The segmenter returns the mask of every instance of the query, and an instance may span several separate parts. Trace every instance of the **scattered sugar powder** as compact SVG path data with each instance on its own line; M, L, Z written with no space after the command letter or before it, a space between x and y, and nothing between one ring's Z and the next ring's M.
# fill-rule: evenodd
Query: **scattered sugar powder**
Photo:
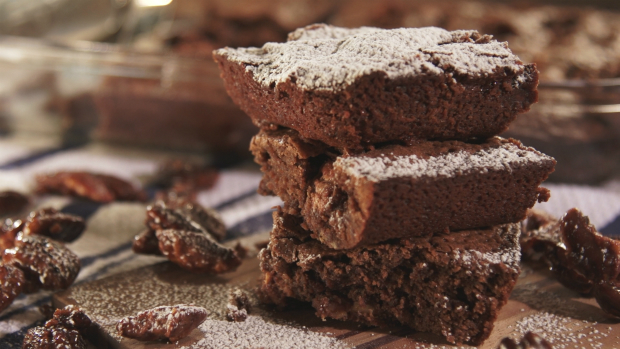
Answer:
M208 319L197 328L205 335L191 344L181 340L176 347L193 348L296 348L320 349L335 348L347 348L347 344L325 334L310 331L298 324L286 321L264 308L255 305L245 322L230 322L226 320L227 306L229 302L229 295L232 289L242 289L248 295L251 304L258 304L251 283L227 284L217 277L197 274L193 275L191 280L179 281L179 270L173 265L161 264L154 267L142 268L121 277L100 280L95 282L82 284L73 288L70 297L74 299L91 319L113 338L118 341L122 340L115 328L119 320L127 316L134 315L141 311L164 305L187 304L203 307L208 311Z
M208 319L199 326L199 330L204 333L204 338L189 346L183 346L182 349L207 348L251 348L289 349L304 348L313 349L332 348L336 349L346 348L345 344L327 336L318 334L304 329L270 322L261 316L250 315L244 322L231 322Z
M510 336L518 340L526 333L531 331L540 335L550 342L556 349L573 348L604 348L603 341L613 334L612 328L603 324L599 324L598 320L606 319L601 313L600 319L595 316L584 319L584 311L579 307L583 304L567 299L555 293L539 289L536 284L518 285L512 293L511 299L521 301L538 312L525 316L519 320L512 327L513 332Z
M552 161L552 158L532 149L523 149L512 143L505 143L498 147L483 149L472 154L466 151L457 151L426 159L421 158L415 155L389 157L385 155L377 157L370 157L362 155L346 157L339 157L334 163L334 167L354 177L367 179L373 182L378 182L395 178L452 177L474 173L485 173L491 170L506 170L510 171L514 168L547 161Z
M388 78L407 77L423 74L430 75L441 75L452 72L473 77L483 77L502 71L517 75L514 85L526 80L522 77L524 67L520 60L508 49L506 44L485 38L476 42L470 38L477 35L477 31L448 31L436 27L385 29L366 27L351 29L340 28L327 25L313 25L290 33L287 43L267 43L261 48L225 48L217 50L215 54L225 57L230 61L245 64L246 70L252 72L253 78L264 86L291 81L301 88L307 90L341 90L352 84L357 78L375 72L384 72Z

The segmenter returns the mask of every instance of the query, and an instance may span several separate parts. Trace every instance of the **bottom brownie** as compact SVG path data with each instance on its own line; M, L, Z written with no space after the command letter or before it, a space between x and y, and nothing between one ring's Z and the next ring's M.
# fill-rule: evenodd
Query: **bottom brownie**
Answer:
M480 344L489 336L500 309L507 301L519 274L520 247L518 241L520 229L518 224L502 225L487 229L459 231L444 235L393 240L350 250L334 250L311 238L310 232L301 228L301 218L278 211L274 213L274 225L269 244L260 254L262 279L258 294L262 301L284 307L293 299L312 303L318 317L355 321L376 326L405 325L417 331L441 334L451 343Z

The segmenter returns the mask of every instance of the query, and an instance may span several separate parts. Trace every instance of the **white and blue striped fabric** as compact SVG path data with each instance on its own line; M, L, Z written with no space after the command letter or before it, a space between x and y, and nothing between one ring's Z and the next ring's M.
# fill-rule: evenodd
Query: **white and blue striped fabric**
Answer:
M67 246L81 258L82 269L75 283L86 282L160 261L162 257L138 255L131 251L131 238L144 227L145 204L135 203L115 203L104 205L62 197L51 196L38 199L36 206L52 206L67 212L79 215L87 219L88 227L84 234L75 242ZM95 145L76 148L56 148L10 140L0 140L0 190L10 189L30 192L35 174L66 170L84 170L111 174L137 182L155 171L158 163L164 158L164 154L149 152L126 151ZM273 207L282 203L278 198L261 196L255 193L261 176L256 170L224 169L214 188L199 193L198 199L201 204L218 209L229 229L228 240L267 231L272 227L271 211ZM591 187L571 185L545 184L552 192L551 201L537 206L559 217L570 207L579 207L605 235L620 235L620 182L612 182L602 187ZM10 307L0 314L0 348L20 348L25 331L29 328L43 323L43 316L37 308L41 305L50 303L51 292L42 292L30 295L21 295Z

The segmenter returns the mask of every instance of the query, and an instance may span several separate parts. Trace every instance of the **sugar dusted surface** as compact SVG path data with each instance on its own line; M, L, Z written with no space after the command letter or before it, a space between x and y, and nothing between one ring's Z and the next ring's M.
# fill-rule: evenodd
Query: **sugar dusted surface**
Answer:
M449 178L467 174L480 173L486 173L493 170L508 170L534 163L541 163L545 161L551 161L550 157L533 150L523 149L511 143L505 143L499 147L480 150L472 154L466 151L457 151L426 159L421 158L415 155L403 156L391 156L387 154L377 157L370 157L362 155L338 158L334 163L334 168L338 169L355 178L364 178L373 182L378 182L398 178L412 178L416 179L426 177L434 178L439 177Z
M362 76L375 72L383 72L391 79L421 75L433 75L454 74L467 76L473 78L482 78L494 73L503 71L518 75L525 71L522 62L508 49L506 44L492 40L483 40L477 43L468 38L478 32L461 30L451 32L437 27L385 29L366 27L351 29L340 28L327 25L313 25L290 33L287 43L267 43L261 48L224 48L216 51L216 55L220 55L233 62L244 64L255 80L264 86L268 86L294 80L297 86L305 90L326 90L337 91L345 88Z
M278 317L277 314L258 306L254 307L245 322L231 322L226 320L227 307L231 290L240 289L250 297L250 302L254 305L259 303L254 296L254 285L246 283L232 285L209 281L220 277L196 275L193 280L180 283L175 281L176 274L185 273L169 263L156 268L141 269L138 282L132 276L116 279L113 287L99 283L86 284L74 289L70 297L75 300L93 321L101 326L107 334L129 347L142 347L136 341L122 338L116 333L115 326L120 319L154 307L183 303L206 308L209 314L204 322L186 338L166 346L188 349L223 348L261 348L340 349L349 348L346 343L319 333L314 332ZM123 299L119 299L118 289L123 289ZM252 274L252 281L258 276ZM149 342L143 347L150 347Z
M278 348L343 348L348 344L311 331L307 328L284 321L275 314L256 307L245 322L238 323L225 321L226 306L231 289L240 288L250 296L253 304L257 301L252 296L252 286L248 284L229 285L225 284L204 284L199 281L179 284L168 282L168 274L149 271L143 274L149 285L124 278L112 287L101 287L88 283L79 285L71 296L97 324L103 324L104 329L116 337L114 327L117 321L128 313L132 313L170 302L175 303L192 302L209 310L210 316L192 333L193 339L157 346L150 344L139 345L134 342L120 342L126 347L144 348L148 347L167 348ZM594 301L586 300L543 277L540 273L526 265L506 307L506 312L501 313L491 338L479 348L496 349L501 338L508 336L519 339L528 331L534 331L548 340L557 348L620 348L620 340L617 333L618 324L604 316ZM420 334L412 334L391 344L396 348L438 349L473 348L468 346L452 346L435 341ZM366 335L370 341L383 334L369 330L363 330L361 334L350 338ZM118 288L129 290L132 294L126 297L127 291L123 292L123 302L119 301ZM257 277L259 273L257 269L251 278Z

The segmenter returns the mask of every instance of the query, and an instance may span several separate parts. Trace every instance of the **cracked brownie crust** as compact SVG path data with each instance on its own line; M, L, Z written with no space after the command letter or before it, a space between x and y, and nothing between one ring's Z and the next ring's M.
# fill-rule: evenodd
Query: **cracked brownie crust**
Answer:
M537 201L547 201L549 194L547 190L539 186L553 170L555 162L552 158L524 146L517 141L494 137L481 144L470 144L457 141L424 141L411 146L389 145L356 155L341 155L333 148L312 146L314 142L305 141L294 130L261 131L252 141L251 149L264 174L260 187L261 194L276 194L284 200L286 213L304 216L305 225L319 241L333 248L345 249L395 238L417 236L517 222L525 218L526 211Z
M260 48L226 48L214 51L214 58L220 67L227 91L232 98L252 119L256 125L263 128L278 125L295 129L305 138L318 140L335 147L357 150L382 142L422 139L459 140L483 139L503 132L519 113L525 112L537 98L538 73L534 64L524 65L505 45L475 31L447 31L437 28L415 28L388 30L373 28L346 29L323 25L313 25L291 33L286 43L269 43Z
M505 304L519 274L520 250L518 240L520 229L518 224L510 224L484 229L454 232L448 235L436 235L425 237L392 240L351 250L334 250L311 238L311 233L301 227L301 218L274 211L274 228L269 246L260 253L262 280L259 292L261 301L283 307L289 305L292 299L311 302L319 317L354 321L379 326L406 325L418 331L441 334L451 343L481 344L489 335L500 308Z

